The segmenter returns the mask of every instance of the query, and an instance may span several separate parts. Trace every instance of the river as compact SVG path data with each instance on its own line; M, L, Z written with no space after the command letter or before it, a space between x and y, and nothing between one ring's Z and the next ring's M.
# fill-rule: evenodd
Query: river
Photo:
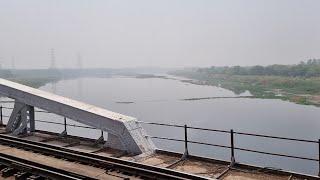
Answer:
M105 108L112 111L135 117L141 121L180 124L186 124L190 126L238 131L296 138L315 140L319 139L320 115L320 108L303 105L299 105L281 100L267 99L232 98L220 99L207 99L190 101L182 100L188 98L213 97L234 97L238 96L231 91L218 87L191 84L172 79L152 78L141 79L132 77L113 77L109 78L85 78L70 80L62 80L56 83L44 85L41 89ZM317 144L291 142L262 138L256 138L237 135L234 140L237 147L314 158L318 157L318 148ZM318 167L316 162L286 158L282 158L240 151L236 151L236 161L253 164L265 167L272 167L312 174L317 174ZM222 133L202 132L194 130L189 130L189 140L216 144L229 145L230 137ZM230 150L221 148L190 144L190 154L213 157L219 159L230 160ZM184 134L182 129L149 125L143 125L149 135L183 139ZM158 148L182 152L184 147L183 143L155 139L154 141ZM100 133L94 130L71 128L67 129L70 134L98 138ZM63 127L38 123L36 128L55 131L62 131ZM63 122L62 117L50 117L56 121ZM37 118L50 119L47 115L37 115Z

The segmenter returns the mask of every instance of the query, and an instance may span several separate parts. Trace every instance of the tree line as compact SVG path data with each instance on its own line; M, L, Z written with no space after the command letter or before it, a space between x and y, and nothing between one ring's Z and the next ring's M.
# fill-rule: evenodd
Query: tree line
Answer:
M223 67L219 67L213 66L209 68L201 68L197 70L197 71L201 73L216 74L242 75L265 75L270 76L272 75L277 76L300 77L320 77L320 59L308 59L310 60L300 62L299 64L291 65L278 65L278 64L266 66L259 66L261 65L253 66L248 66L244 67L240 66L233 66L231 67L227 66Z

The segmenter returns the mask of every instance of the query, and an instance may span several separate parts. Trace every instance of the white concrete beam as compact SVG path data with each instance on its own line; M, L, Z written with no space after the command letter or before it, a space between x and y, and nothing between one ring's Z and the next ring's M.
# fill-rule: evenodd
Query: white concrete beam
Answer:
M112 134L110 142L106 144L112 148L120 148L134 154L151 153L154 151L155 147L152 141L146 135L144 130L141 125L137 122L136 118L130 117L91 105L47 92L9 81L8 80L0 79L0 94L7 97L14 99L25 104L43 109L48 111L71 119L90 126L95 127ZM113 142L121 142L121 144L116 144Z

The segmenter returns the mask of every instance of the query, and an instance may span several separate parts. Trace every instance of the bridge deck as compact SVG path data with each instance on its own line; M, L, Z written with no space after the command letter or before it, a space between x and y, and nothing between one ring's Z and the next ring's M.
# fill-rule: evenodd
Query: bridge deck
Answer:
M44 142L58 146L62 146L79 151L94 153L102 156L115 157L138 162L154 166L167 167L178 161L180 158L177 154L171 153L157 153L142 159L141 158L137 159L135 156L131 156L121 151L102 147L104 146L92 146L93 141L85 138L75 137L59 138L56 134L45 132L37 132L32 135L25 137L20 137L25 139ZM49 165L63 168L77 173L81 173L88 176L97 177L100 179L107 179L111 177L115 179L117 177L105 174L105 170L89 166L62 160L56 158L30 152L6 146L0 146L0 153L5 153L22 157ZM211 178L217 178L228 168L228 164L212 161L208 161L190 158L175 165L169 168L176 170L199 175ZM262 171L252 171L248 169L233 169L235 170L230 170L223 176L219 179L232 180L257 180L264 179L277 180L300 179L288 174L282 175L270 173L266 173Z

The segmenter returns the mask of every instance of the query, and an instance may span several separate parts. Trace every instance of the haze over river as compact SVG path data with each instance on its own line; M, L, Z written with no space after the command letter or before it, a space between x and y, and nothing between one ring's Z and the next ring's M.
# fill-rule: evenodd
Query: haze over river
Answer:
M112 111L135 117L140 121L166 123L178 124L182 125L186 124L190 126L237 131L305 139L316 140L320 138L319 128L320 124L320 108L303 105L299 105L281 100L236 98L199 100L187 101L181 99L190 98L225 96L232 97L237 95L228 90L217 87L191 84L182 82L178 80L154 78L142 79L130 77L114 77L110 78L85 78L70 80L63 80L56 83L44 85L41 89L105 108ZM236 135L234 144L238 147L271 152L314 158L318 157L318 144L290 142L279 140L251 137ZM236 161L258 165L265 167L272 167L308 173L316 174L318 170L317 162L276 157L240 151L236 151ZM228 134L201 131L189 130L189 140L229 146L230 138ZM219 159L230 160L230 150L217 147L190 144L190 154L213 157ZM183 129L150 125L143 125L149 135L183 139ZM183 152L184 143L153 139L158 148ZM68 127L68 133L88 137L99 138L100 131ZM37 128L54 131L63 130L62 126L37 123ZM63 122L63 117L50 118L46 115L37 113L37 119L53 120Z

